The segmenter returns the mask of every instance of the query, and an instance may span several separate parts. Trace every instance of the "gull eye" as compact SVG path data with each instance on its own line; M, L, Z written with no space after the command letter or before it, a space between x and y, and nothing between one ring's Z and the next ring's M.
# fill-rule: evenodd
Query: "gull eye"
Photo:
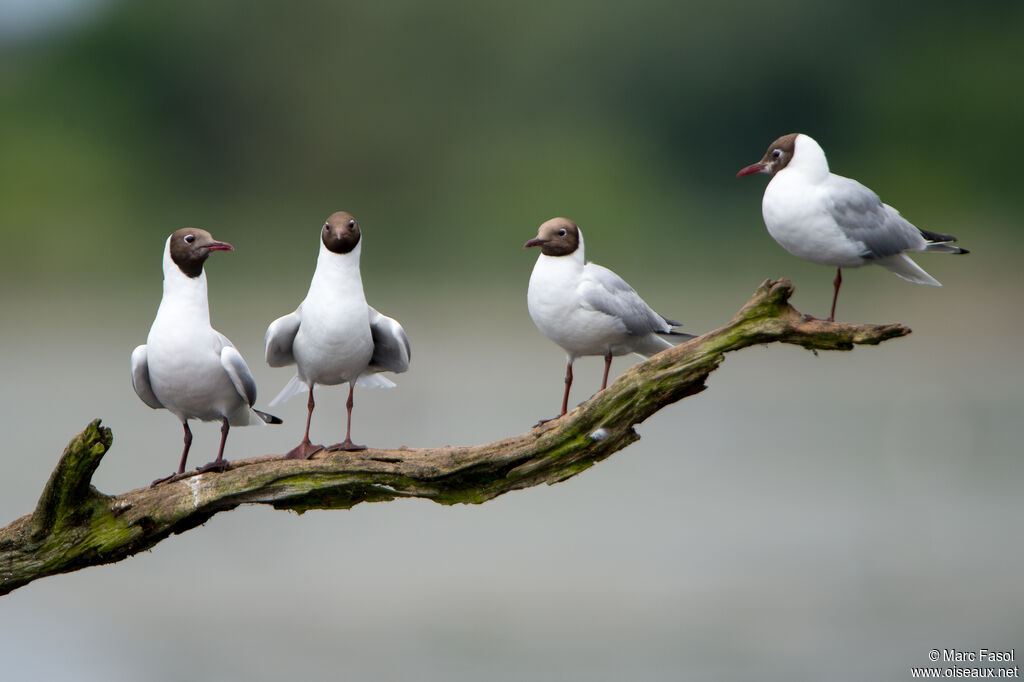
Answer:
M355 227L356 225L356 221L354 220L350 220L348 224L348 226L350 229Z
M778 149L776 149L772 151L771 155L773 159L777 159L781 157L782 155L782 151Z
M559 236L566 236L567 234L567 230L563 228L564 229L560 229L558 233Z
M184 237L184 241L187 243L192 244L195 240L195 235L193 234L189 234Z

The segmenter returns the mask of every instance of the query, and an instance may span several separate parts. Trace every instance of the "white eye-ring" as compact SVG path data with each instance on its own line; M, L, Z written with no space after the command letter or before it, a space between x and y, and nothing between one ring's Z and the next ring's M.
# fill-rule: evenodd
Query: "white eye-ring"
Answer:
M776 159L781 158L782 154L781 150L777 149L774 149L771 154L772 158Z
M194 242L195 240L195 235L193 234L189 234L184 237L185 242L190 244Z

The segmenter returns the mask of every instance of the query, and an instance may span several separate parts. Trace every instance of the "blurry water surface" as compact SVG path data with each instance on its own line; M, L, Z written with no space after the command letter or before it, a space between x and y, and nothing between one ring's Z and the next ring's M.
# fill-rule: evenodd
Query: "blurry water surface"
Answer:
M927 259L926 267L948 283L941 290L908 285L879 269L850 272L839 308L844 320L903 321L915 330L910 337L850 353L813 354L793 347L751 348L734 355L711 378L708 391L665 409L639 428L643 440L566 483L513 493L481 506L443 507L426 501L401 501L299 515L241 507L125 562L38 581L0 600L2 664L11 680L274 680L278 679L435 680L906 679L931 648L1019 647L1024 629L1024 594L1018 589L1022 551L1020 339L1019 275L1007 289L985 277L1000 263L977 254L956 260ZM94 416L113 429L115 440L94 481L104 492L128 491L174 469L180 449L180 427L171 415L146 408L129 388L128 355L144 338L159 297L159 275L134 290L75 291L35 298L5 292L0 404L6 438L0 509L4 522L30 511L65 442ZM403 321L414 343L413 366L392 391L356 392L355 439L387 447L482 443L522 431L558 406L563 356L530 325L521 289L533 259L521 258L522 282L499 282L488 296L455 292L431 298L429 286L379 287L370 301ZM258 301L220 274L210 259L213 319L250 361L264 406L290 375L261 362L262 332L270 318L288 311L305 287L304 277L272 278L281 293ZM760 275L703 294L684 274L628 273L652 304L698 331L722 324L746 298ZM278 410L286 425L232 430L228 458L286 451L301 435L304 401L297 399ZM818 311L827 305L831 276L827 269L795 264L798 308ZM312 435L322 442L342 437L344 390L321 390ZM196 426L191 465L213 458L219 430L211 424ZM584 359L577 366L574 399L581 400L599 382L600 360Z

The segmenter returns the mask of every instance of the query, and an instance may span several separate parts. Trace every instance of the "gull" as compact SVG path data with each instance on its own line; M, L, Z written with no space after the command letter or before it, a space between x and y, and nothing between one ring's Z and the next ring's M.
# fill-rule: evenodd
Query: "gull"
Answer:
M188 419L221 422L221 439L216 459L198 470L203 471L224 471L228 464L222 455L230 426L243 426L255 423L282 423L278 417L253 409L257 393L255 381L242 356L224 335L212 328L210 321L206 275L202 265L213 251L234 250L230 244L214 240L208 231L194 228L183 228L173 233L166 241L163 257L163 295L145 344L135 348L131 356L131 377L134 390L146 405L154 409L167 409L181 421L184 429L184 446L177 474L183 474L192 439ZM153 481L153 485L171 479L173 475Z
M959 254L967 254L967 250L950 244L957 237L919 229L902 217L896 209L882 202L874 192L855 180L831 173L824 152L815 140L804 134L793 133L779 138L772 143L761 160L740 170L737 177L760 173L772 175L763 196L762 213L768 232L788 252L804 260L837 267L829 322L834 320L842 268L851 268L869 264L879 264L903 279L917 284L942 286L906 255L906 251Z
M684 341L694 336L673 330L681 324L661 316L649 307L629 284L611 270L593 263L585 263L583 235L577 224L567 218L555 217L539 226L537 237L525 242L524 247L540 247L541 252L532 271L527 296L529 314L540 332L564 349L567 356L565 384L560 416L566 415L573 375L572 368L576 358L589 355L604 356L605 363L601 389L606 388L612 357L632 353L648 357L673 346L660 335L672 335Z
M410 344L403 328L396 320L381 314L366 303L360 272L361 232L358 222L349 213L341 211L331 214L321 229L318 260L307 295L295 311L272 322L265 335L265 359L272 368L297 364L297 373L270 404L274 406L308 389L307 418L303 441L284 456L290 459L306 459L324 446L311 444L309 432L312 413L315 406L313 392L315 385L333 385L348 383L346 439L326 449L352 451L366 449L352 442L351 431L354 385L389 388L396 384L378 374L384 371L400 373L408 369L411 353Z

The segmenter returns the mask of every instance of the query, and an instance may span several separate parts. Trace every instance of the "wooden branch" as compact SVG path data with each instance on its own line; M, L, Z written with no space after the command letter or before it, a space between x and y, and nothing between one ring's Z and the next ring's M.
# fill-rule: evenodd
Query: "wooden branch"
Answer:
M787 280L767 280L728 324L633 366L608 387L566 415L523 434L487 445L426 449L370 450L354 453L319 453L309 460L285 460L276 455L234 461L224 473L188 473L153 488L143 488L109 497L90 485L92 475L112 443L112 432L95 420L68 445L33 511L0 530L0 596L42 577L121 560L152 547L170 535L193 529L218 513L252 502L302 512L311 509L346 509L362 502L381 502L403 497L427 498L443 504L482 503L509 491L568 479L640 438L633 428L666 405L704 390L706 377L720 365L725 353L750 346L775 342L795 344L814 350L851 350L855 344L874 344L911 333L902 325L857 325L807 320L787 303L794 290Z

